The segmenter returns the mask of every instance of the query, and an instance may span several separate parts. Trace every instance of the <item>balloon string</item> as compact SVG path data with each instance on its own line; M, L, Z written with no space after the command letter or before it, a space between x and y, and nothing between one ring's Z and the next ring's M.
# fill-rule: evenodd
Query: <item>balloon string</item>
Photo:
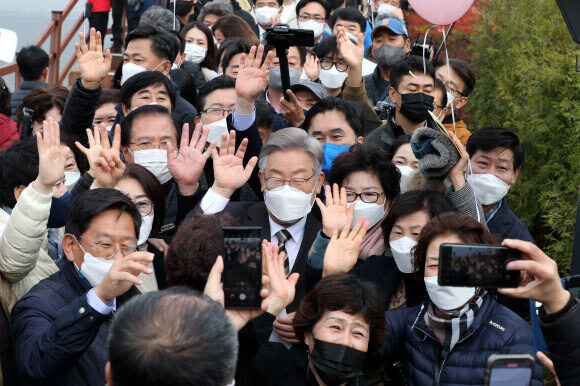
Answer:
M174 13L173 28L173 30L176 30L176 2L175 0L173 1L174 5L173 9Z
M452 115L453 129L453 130L456 135L456 125L454 113L453 95L451 93L451 74L449 62L448 51L446 43L446 37L447 35L444 28L443 26L443 43L445 47L446 63L447 70L448 74L448 84L450 92L449 95L451 95L452 99L450 102Z
M371 16L372 26L374 29L375 25L374 8L374 1L372 0L368 0L368 4L370 5L371 11Z
M410 71L409 70L409 74L415 78L419 79L424 77L426 73L426 65L425 50L426 52L425 46L427 37L430 30L438 26L436 25L432 25L427 31L424 38L423 51L422 55L423 59L423 64L424 72L422 76L417 76Z

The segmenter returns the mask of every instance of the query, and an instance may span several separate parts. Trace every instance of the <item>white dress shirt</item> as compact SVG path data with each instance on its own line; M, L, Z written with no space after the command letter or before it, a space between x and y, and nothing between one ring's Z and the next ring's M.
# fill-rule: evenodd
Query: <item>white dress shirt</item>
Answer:
M291 234L292 238L286 242L285 246L289 261L289 271L292 271L295 262L300 249L301 244L304 234L306 220L306 216L304 217L296 223L289 227L285 228L273 221L269 215L270 232L271 244L278 244L278 240L276 236L275 236L278 231L285 229Z

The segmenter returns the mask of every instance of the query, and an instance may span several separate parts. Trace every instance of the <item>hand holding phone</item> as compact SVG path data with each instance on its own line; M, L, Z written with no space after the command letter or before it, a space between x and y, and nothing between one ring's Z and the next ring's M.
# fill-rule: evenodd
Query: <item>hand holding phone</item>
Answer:
M531 386L533 371L535 364L534 358L528 354L502 355L493 354L488 359L488 365L486 375L486 386L503 386L507 385L514 386Z

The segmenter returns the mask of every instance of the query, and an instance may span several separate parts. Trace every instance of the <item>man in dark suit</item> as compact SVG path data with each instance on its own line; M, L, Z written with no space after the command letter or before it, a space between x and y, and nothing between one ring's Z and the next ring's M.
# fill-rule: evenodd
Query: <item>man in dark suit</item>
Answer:
M244 169L243 158L246 144L244 140L236 153L234 146L222 146L217 154L213 154L215 181L202 200L199 208L206 214L212 214L225 210L233 214L243 226L261 226L263 238L277 245L287 254L285 265L288 274L297 272L301 275L296 287L296 295L293 301L287 308L287 312L294 312L306 292L304 277L307 255L322 225L311 212L317 194L320 193L324 178L322 171L323 155L322 147L316 139L309 137L305 131L297 128L287 128L271 135L262 148L259 159L252 157ZM259 166L259 176L265 201L256 203L240 202L230 202L230 198L234 191L245 184L257 162Z
M280 23L280 16L283 10L283 0L256 0L253 8L257 20L257 24L250 26L263 45L265 41L266 28L272 27L275 23Z

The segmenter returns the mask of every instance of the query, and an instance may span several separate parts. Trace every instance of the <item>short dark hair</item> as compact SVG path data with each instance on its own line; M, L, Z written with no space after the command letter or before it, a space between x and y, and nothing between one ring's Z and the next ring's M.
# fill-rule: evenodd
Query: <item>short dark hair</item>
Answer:
M231 48L227 50L227 51L223 57L221 63L222 70L225 72L231 61L234 56L243 53L248 54L253 46L249 41L244 38L241 38L235 42Z
M205 108L205 106L207 96L217 90L226 89L235 89L235 79L231 77L227 76L219 76L209 81L199 88L197 95L197 105L195 106L198 113L200 116Z
M304 130L308 132L311 125L311 121L316 115L328 112L329 111L339 111L345 115L345 120L354 132L356 137L362 136L362 126L355 110L351 105L341 98L335 97L327 97L320 100L313 106L310 109L307 113L303 125Z
M181 124L177 116L169 112L165 107L158 105L144 105L130 112L123 120L121 124L121 146L128 147L132 133L133 123L138 117L159 116L166 116L171 122L176 134L177 143L180 143L181 133Z
M345 0L326 0L329 6L333 11L339 9L345 2Z
M185 50L185 40L183 36L177 31L173 30L168 30L168 32L169 32L175 36L179 45L178 49L178 53L177 53L175 58L171 61L173 62L177 56L183 54Z
M471 158L478 149L485 152L501 147L512 150L514 154L513 163L514 170L520 169L524 162L525 156L524 149L517 134L510 130L500 127L491 126L480 129L474 132L469 138L467 142L466 149L470 157Z
M435 91L439 91L442 95L442 101L441 99L442 107L446 107L448 102L447 95L447 90L445 86L445 85L439 78L435 77L434 82L434 87Z
M299 15L301 9L304 7L309 3L314 2L319 4L324 8L325 12L325 21L326 19L327 21L330 16L332 10L328 4L325 0L300 0L296 6L296 15Z
M145 193L152 203L153 203L154 219L151 232L151 237L160 232L163 224L165 212L165 205L166 201L164 188L157 178L148 170L144 167L138 164L133 163L126 165L125 171L121 180L126 179L134 179L139 182Z
M403 77L408 75L410 76L409 72L413 73L417 72L422 74L425 70L425 75L427 75L434 79L435 79L435 71L434 67L430 61L423 61L423 58L415 55L409 55L396 62L391 68L390 75L391 86L398 91L398 89Z
M97 103L96 109L97 109L103 106L103 105L111 103L115 105L115 106L121 103L120 90L116 89L104 89Z
M370 326L368 348L369 352L377 351L381 349L385 341L385 307L380 294L373 282L362 281L356 276L348 274L341 274L323 277L301 302L293 320L294 329L298 339L304 341L305 335L311 332L316 324L327 311L341 311L351 315L361 315Z
M61 114L64 110L69 93L68 89L59 85L52 85L47 88L43 87L38 87L34 89L27 95L23 98L21 103L16 110L17 125L20 127L22 122L23 114L23 110L25 107L33 110L32 115L32 120L41 124L46 118L46 113L53 108L57 108Z
M337 44L337 36L331 36L324 39L317 44L313 49L313 51L319 59L326 57L331 57L338 56L339 52Z
M364 171L377 176L383 190L388 201L394 200L400 193L400 173L395 165L390 162L388 153L381 148L373 144L357 144L350 148L348 152L344 152L336 157L330 170L328 177L329 186L336 184L341 187L344 181L350 174L360 171Z
M132 200L117 189L100 188L86 191L79 194L74 197L67 211L66 219L65 232L76 237L81 237L91 225L92 221L107 210L117 210L120 216L125 212L132 218L136 237L138 238L142 220L141 214Z
M419 211L426 211L431 218L443 213L455 210L447 198L441 193L435 191L425 190L414 190L402 194L391 202L388 213L385 219L382 223L383 236L387 245L393 227L396 221L401 217L406 216Z
M441 214L432 218L421 231L414 250L413 269L413 275L418 283L423 283L424 279L425 263L427 255L427 251L430 244L435 238L442 235L457 236L463 243L472 244L498 244L496 237L489 233L487 229L475 219L462 213L449 211Z
M180 96L188 102L193 106L195 105L197 96L197 89L195 81L193 77L189 72L182 68L170 70L169 75L170 79L177 85L180 91Z
M224 39L217 50L216 55L216 67L221 64L221 60L230 48L232 48L237 41L242 39L244 38L238 37L230 37L225 39Z
M197 214L192 218L184 221L179 227L170 245L165 261L165 268L168 286L184 285L197 290L203 291L212 267L218 255L223 255L222 240L222 227L227 226L237 226L238 223L227 211L212 215Z
M139 385L148 386L173 385L191 386L196 385L224 385L231 381L234 377L238 355L238 337L235 327L220 304L204 296L201 292L182 287L175 287L166 290L146 293L133 298L118 311L109 331L108 346L113 386Z
M341 9L337 9L331 16L328 23L332 31L333 27L339 19L347 21L352 22L358 23L361 29L361 32L364 33L366 29L366 20L362 14L359 10L355 8L348 7Z
M391 161L398 150L401 146L406 144L410 144L411 136L411 134L405 134L398 136L393 142L388 149L389 156Z
M460 92L461 95L466 97L471 94L475 87L476 83L476 79L475 75L473 71L468 63L462 60L456 59L449 59L449 67L461 78L464 83L464 88ZM446 65L445 61L444 63L436 67L439 68Z
M0 200L2 205L12 208L16 205L16 199L14 195L14 188L21 186L26 187L37 178L39 171L39 158L36 137L30 137L25 139L12 142L11 146L0 152L0 179L2 182L0 185Z
M3 114L9 117L11 116L11 104L10 106L11 95L10 91L3 78L0 78L0 114Z
M30 81L35 81L39 80L43 72L49 65L49 56L41 47L32 45L27 47L22 48L17 55L16 60L18 68L23 80Z
M164 85L167 90L171 102L172 110L174 109L177 95L170 79L162 73L158 71L146 71L133 75L121 85L120 94L121 102L126 108L131 109L131 99L134 94L147 87L153 85L157 87Z
M188 32L192 29L199 29L206 36L207 44L207 50L205 58L199 65L206 68L213 70L217 68L216 52L216 48L214 43L211 29L200 21L193 21L182 28L181 32L182 36L186 38Z
M255 107L256 125L259 127L267 128L271 131L272 126L273 122L273 112L268 102L263 99L259 98L255 102Z
M126 35L125 40L125 50L131 41L137 39L147 39L151 41L151 51L158 57L173 62L178 53L177 43L174 36L169 32L163 28L150 26L140 26Z

